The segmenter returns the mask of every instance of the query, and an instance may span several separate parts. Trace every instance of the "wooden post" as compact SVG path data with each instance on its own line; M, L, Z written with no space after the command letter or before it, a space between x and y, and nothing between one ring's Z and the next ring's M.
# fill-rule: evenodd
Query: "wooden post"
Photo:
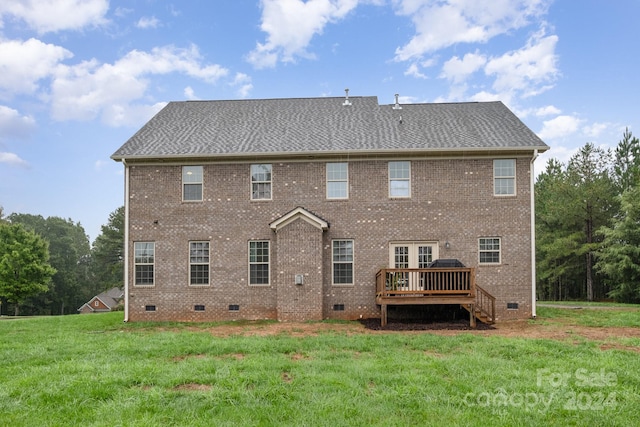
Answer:
M475 306L474 304L470 304L470 327L472 328L476 328L476 321L475 310Z
M386 304L382 304L381 307L381 326L383 327L387 325L387 306Z

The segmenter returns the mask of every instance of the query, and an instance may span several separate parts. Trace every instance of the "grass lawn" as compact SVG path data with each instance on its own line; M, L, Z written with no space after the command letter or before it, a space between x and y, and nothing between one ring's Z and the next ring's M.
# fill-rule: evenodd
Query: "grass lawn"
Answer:
M263 335L255 332L278 325L273 323L207 324L178 324L122 323L122 313L11 319L0 319L0 425L15 426L113 425L138 426L249 426L253 425L356 426L411 426L418 425L503 426L576 425L621 426L640 425L640 337L629 337L629 328L640 328L640 309L574 310L539 307L537 320L528 322L531 328L607 328L607 342L622 345L604 348L602 341L568 335L567 340L504 336L490 331L442 333L428 332L382 332L365 330L358 324L331 322L299 325L300 331L318 328L318 333L298 333L295 324L286 331ZM619 340L615 335L616 328L628 330Z

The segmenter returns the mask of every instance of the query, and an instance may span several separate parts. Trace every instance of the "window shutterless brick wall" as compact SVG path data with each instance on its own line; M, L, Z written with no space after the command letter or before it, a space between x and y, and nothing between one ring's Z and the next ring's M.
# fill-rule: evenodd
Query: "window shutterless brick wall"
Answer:
M292 313L289 317L296 318L321 305L312 317L352 319L362 317L378 317L381 313L375 303L375 273L389 264L389 241L437 241L440 258L458 258L467 266L477 267L477 283L497 298L498 320L531 316L531 284L529 158L516 158L516 197L493 197L493 158L482 159L424 159L411 161L411 198L389 199L387 160L349 161L349 199L329 201L326 197L326 162L272 162L272 201L251 201L250 163L203 163L203 198L201 202L182 202L182 165L131 165L129 197L129 250L131 254L134 241L155 241L155 285L151 287L133 287L133 277L129 278L129 316L131 320L181 320L185 321L278 318L278 309ZM354 243L354 284L349 286L334 286L331 282L331 241L335 239L352 239ZM270 240L271 282L269 286L248 286L248 244L250 240ZM210 241L210 285L201 287L189 286L189 241ZM282 228L278 233L288 233L287 242L300 238L297 251L279 246L285 240L270 229L268 224L297 207L302 207L328 222L329 230L321 231L300 219ZM488 266L478 266L478 238L495 236L501 239L501 264ZM287 290L299 293L298 308L283 305L282 293ZM302 287L294 284L293 274L306 274ZM507 303L518 303L518 310L507 310ZM156 312L145 312L146 305L156 305ZM195 311L195 305L205 305L206 311ZM305 271L297 271L296 263L304 266ZM344 310L334 310L335 305L344 306ZM129 269L133 273L133 262L130 258ZM228 310L233 304L238 310Z

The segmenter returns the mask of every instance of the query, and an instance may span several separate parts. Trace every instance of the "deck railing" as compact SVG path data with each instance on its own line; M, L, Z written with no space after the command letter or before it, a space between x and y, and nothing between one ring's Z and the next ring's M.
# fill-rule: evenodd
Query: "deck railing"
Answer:
M475 309L480 312L480 315L486 318L489 323L493 323L495 320L495 297L490 294L485 290L479 286L476 286L477 293L476 300Z
M416 296L442 296L446 295L455 296L475 296L476 292L475 277L475 268L434 268L414 269L408 268L406 269L380 269L376 276L376 295L380 297L398 297L407 295Z

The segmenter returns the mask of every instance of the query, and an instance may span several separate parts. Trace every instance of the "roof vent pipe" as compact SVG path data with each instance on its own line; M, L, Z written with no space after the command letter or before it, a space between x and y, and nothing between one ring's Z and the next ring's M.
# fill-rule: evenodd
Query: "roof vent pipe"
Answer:
M399 103L399 94L395 94L395 104L392 108L395 110L399 110L402 109L402 108Z
M347 88L345 89L346 97L344 103L341 105L345 106L349 106L353 104L349 101L349 89Z

